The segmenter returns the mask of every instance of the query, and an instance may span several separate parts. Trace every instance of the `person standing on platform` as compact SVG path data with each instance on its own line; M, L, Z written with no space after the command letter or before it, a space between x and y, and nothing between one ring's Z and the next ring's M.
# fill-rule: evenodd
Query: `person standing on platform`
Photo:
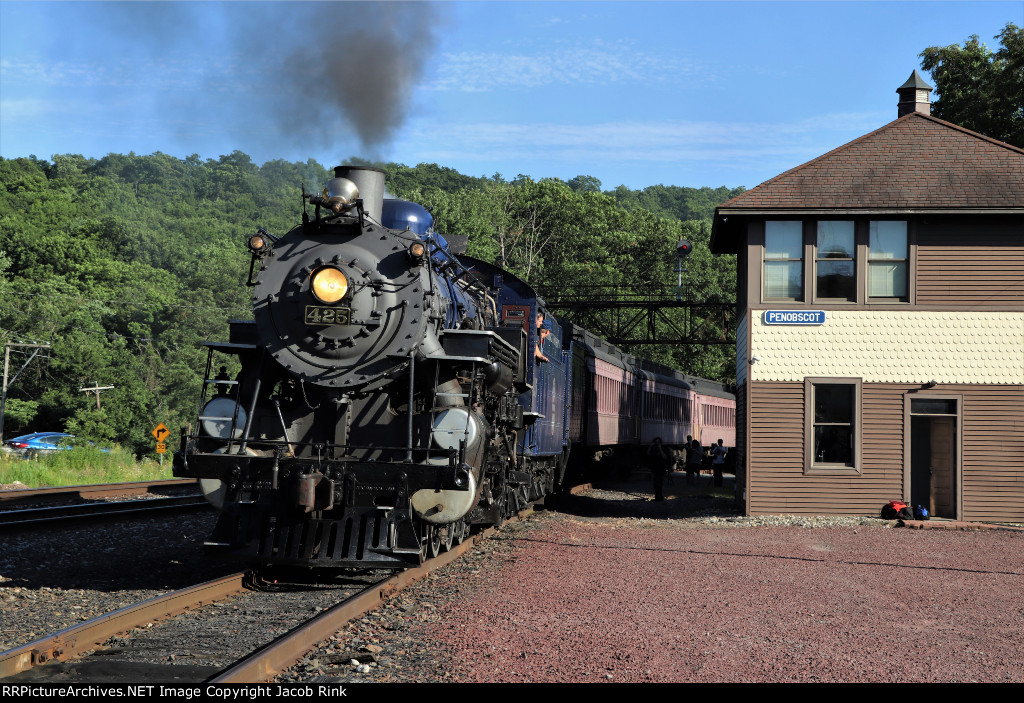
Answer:
M703 448L699 441L688 436L686 450L686 480L688 484L692 484L696 483L696 478L700 474L703 455Z
M648 450L649 467L652 477L654 496L653 500L659 502L664 500L664 496L663 489L666 471L671 464L672 459L668 451L663 447L661 437L656 437Z
M719 438L717 444L713 448L712 453L714 458L712 463L713 475L713 485L717 487L723 485L723 475L725 460L728 450L723 445L723 439Z

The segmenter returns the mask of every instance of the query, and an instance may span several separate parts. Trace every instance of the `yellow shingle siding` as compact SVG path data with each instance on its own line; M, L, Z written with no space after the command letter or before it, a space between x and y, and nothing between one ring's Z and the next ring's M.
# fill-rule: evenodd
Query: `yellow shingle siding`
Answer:
M738 322L736 336L737 340L736 349L736 370L737 384L741 385L746 382L747 370L748 362L746 352L746 341L748 325L746 317L741 317Z
M1024 384L1024 312L969 312L827 311L825 323L819 326L764 325L763 311L751 310L750 315L751 354L760 360L749 367L752 381L801 381L806 377L841 377L862 378L864 382L921 383Z

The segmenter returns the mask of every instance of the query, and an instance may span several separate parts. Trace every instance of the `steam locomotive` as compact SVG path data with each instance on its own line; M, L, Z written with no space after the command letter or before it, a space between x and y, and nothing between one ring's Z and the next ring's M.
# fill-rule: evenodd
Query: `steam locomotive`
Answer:
M182 430L180 449L174 454L174 475L198 478L205 496L222 511L208 545L250 563L338 567L405 568L463 541L474 525L496 524L565 484L571 464L618 447L643 447L658 436L669 446L704 432L734 445L735 399L724 386L633 358L582 329L543 315L543 302L524 281L490 264L461 255L434 229L431 215L416 203L385 198L383 170L342 165L320 195L304 195L303 222L280 238L262 230L248 239L254 320L230 320L228 342L207 342L208 357L197 424Z

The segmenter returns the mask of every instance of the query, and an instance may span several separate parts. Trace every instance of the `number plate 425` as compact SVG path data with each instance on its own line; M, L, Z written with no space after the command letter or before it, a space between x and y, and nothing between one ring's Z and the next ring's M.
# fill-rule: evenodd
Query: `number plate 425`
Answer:
M307 305L305 308L305 323L308 325L350 325L350 320L351 312L350 308L341 308L322 306L315 306Z

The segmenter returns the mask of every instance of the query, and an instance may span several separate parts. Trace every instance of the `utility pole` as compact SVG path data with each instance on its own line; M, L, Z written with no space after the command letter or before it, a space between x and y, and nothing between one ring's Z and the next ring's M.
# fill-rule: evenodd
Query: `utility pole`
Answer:
M5 346L3 373L2 390L0 390L0 445L3 441L3 434L7 389L43 348L50 349L50 344L39 344L15 343L7 342ZM34 350L29 358L14 375L9 381L8 377L10 356L11 347L28 348L33 348Z
M94 381L94 386L90 388L87 387L81 388L79 390L87 393L96 392L97 411L101 409L100 402L100 392L106 390L113 389L115 386L105 386L101 387Z

